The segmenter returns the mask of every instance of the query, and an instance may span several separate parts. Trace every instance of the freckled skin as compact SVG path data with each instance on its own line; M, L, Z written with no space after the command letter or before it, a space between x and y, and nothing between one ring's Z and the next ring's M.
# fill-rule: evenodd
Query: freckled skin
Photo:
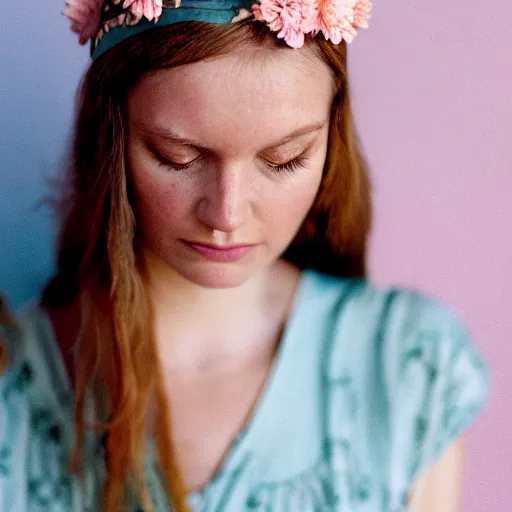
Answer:
M211 288L225 288L239 286L260 270L275 261L291 242L312 204L319 188L327 150L328 128L333 82L329 68L307 48L299 50L270 50L252 48L253 55L241 50L212 60L160 71L143 78L130 93L128 99L128 160L136 198L136 216L146 250L169 265L177 273L198 285ZM239 261L227 263L212 262L183 244L182 240L219 244L219 231L225 245L258 244L255 248ZM291 171L276 171L269 166L285 163L302 155L305 159L303 166ZM279 145L274 145L294 131L318 122L322 127ZM192 141L194 146L177 143L155 133L156 127ZM176 170L157 159L164 155L164 162L183 164L194 162L187 170Z

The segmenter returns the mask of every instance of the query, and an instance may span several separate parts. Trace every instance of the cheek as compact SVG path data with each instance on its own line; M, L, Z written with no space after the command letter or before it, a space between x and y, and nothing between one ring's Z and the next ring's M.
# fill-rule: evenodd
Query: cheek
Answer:
M289 242L295 235L307 215L313 204L318 191L321 179L321 172L313 173L304 180L294 184L294 186L284 187L280 194L275 197L273 202L271 211L268 211L268 227L279 241Z
M153 239L163 232L167 233L183 223L183 218L186 218L187 214L190 210L193 199L187 191L173 183L162 183L148 173L134 177L135 207L135 212L138 224L145 238L149 238Z

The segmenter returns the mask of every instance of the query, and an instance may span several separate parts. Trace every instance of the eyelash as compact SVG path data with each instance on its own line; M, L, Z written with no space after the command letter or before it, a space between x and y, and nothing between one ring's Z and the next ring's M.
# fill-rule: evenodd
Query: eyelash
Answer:
M193 164L197 162L198 159L195 159L185 164L178 164L166 159L162 157L157 156L157 159L159 163L159 165L165 168L170 169L177 171L183 171L189 169Z
M308 159L303 155L301 155L283 164L266 164L270 169L277 174L287 172L292 173L304 167ZM185 164L178 164L156 154L154 154L160 166L177 171L184 171L189 169L202 157L199 157Z
M305 163L307 162L307 158L302 155L297 157L286 163L277 165L273 164L268 164L271 169L276 173L287 172L292 173L300 169L305 167Z

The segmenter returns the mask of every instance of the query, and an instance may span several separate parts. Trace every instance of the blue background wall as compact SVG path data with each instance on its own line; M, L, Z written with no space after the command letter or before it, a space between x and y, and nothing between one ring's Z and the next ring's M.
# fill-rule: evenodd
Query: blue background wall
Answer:
M38 292L52 270L52 215L49 209L40 205L41 199L52 190L45 181L56 174L69 135L76 87L88 61L88 50L76 44L76 38L70 32L65 18L59 14L62 7L59 1L44 2L33 0L19 2L2 2L2 14L0 21L0 289L16 307Z

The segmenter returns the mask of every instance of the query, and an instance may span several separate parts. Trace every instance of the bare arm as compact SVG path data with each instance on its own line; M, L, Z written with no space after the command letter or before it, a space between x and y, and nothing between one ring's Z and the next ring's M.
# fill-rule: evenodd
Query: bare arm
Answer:
M408 508L408 512L460 512L462 509L462 489L465 447L463 438L461 437L454 442L448 449L440 460L421 477L416 484L411 494Z

